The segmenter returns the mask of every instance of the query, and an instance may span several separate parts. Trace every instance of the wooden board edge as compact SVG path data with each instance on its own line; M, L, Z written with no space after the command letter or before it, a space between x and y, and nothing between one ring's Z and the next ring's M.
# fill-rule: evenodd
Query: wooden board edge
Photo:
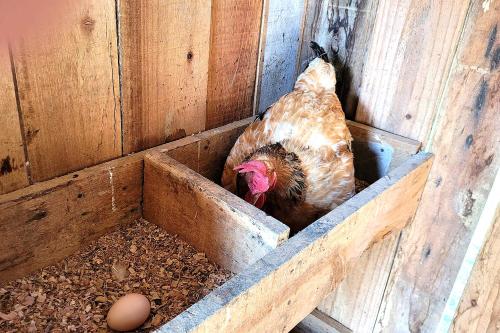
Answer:
M361 140L361 136L365 137L374 141L382 142L386 142L392 146L396 149L403 151L409 154L414 154L418 152L422 146L421 142L398 135L357 122L349 120L345 120L355 140L357 139Z
M359 194L311 225L253 265L243 274L238 275L159 329L158 332L208 332L216 330L240 330L244 325L244 330L258 331L264 327L268 329L290 330L316 307L324 296L333 290L345 273L346 265L359 257L366 247L392 231L402 229L414 214L433 161L433 154L419 153ZM380 201L391 195L399 198L407 185L414 186L415 198L406 208L410 210L394 221L381 220L383 225L373 229L366 228L371 222L371 217L365 219L365 225L358 219L363 214L370 213L370 209L379 212ZM336 252L341 250L335 241L341 230L346 228L346 223L371 232L363 232L359 239L363 245L359 248L350 243L349 237L338 239L345 246L343 256ZM395 211L400 213L401 206L408 205L408 199L401 205L394 204ZM296 298L307 294L309 298ZM242 317L247 319L241 322Z
M163 153L157 151L147 153L144 158L149 162L159 167L168 168L169 173L178 178L188 180L195 186L203 190L212 200L216 201L220 208L224 210L236 212L248 218L236 221L249 231L255 233L255 237L261 237L264 242L273 249L282 243L288 238L290 230L286 225L266 214L262 211L221 187L179 162Z

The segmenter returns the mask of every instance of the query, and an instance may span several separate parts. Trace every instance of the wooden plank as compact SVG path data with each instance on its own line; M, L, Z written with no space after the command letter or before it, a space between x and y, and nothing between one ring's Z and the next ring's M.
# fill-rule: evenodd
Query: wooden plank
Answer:
M246 128L255 118L252 117L233 123L230 128L226 126L199 134L200 144L199 169L197 170L200 174L216 183L220 183L222 174L226 159L239 136L241 135Z
M497 332L500 328L500 260L497 259L500 252L500 207L497 207L496 218L489 237L484 246L480 256L475 265L466 290L463 296L457 313L452 326L451 332Z
M323 297L331 291L345 275L346 265L358 258L366 248L386 235L403 227L412 217L416 209L432 163L432 157L428 154L420 153L382 179L314 223L257 262L242 274L238 275L159 329L159 332L218 332L222 331L241 332L260 332L289 331L318 305Z
M257 110L260 113L276 101L282 96L292 90L296 80L303 25L303 15L305 7L305 1L301 0L284 1L278 0L268 0L265 7L264 18L264 23L266 27L265 45L263 47L262 72L259 90L260 92Z
M319 310L316 309L297 325L291 332L294 333L353 333L353 331L340 323Z
M14 242L0 242L0 283L23 276L33 271L56 262L73 253L93 240L104 234L114 226L132 221L142 215L139 209L142 201L143 157L147 152L156 152L168 154L180 160L198 165L198 152L201 140L196 136L191 136L139 153L118 159L15 191L0 196L0 231L6 240L13 238ZM203 140L209 140L212 134L216 137L221 136L221 131L226 130L229 136L236 129L247 126L249 120L225 126L220 129L208 131L202 135Z
M157 224L170 233L178 235L199 250L207 254L207 257L230 271L237 273L241 272L280 244L288 238L289 228L266 214L171 158L161 153L152 153L145 156L144 191L144 217L150 222Z
M466 250L492 185L495 173L499 166L500 142L500 124L497 120L500 101L500 73L498 62L500 43L498 36L498 19L500 15L500 2L491 3L487 10L480 1L474 1L471 6L437 118L427 146L437 157L413 224L404 232L384 298L376 330L405 332L410 331L432 332L437 326Z
M325 0L308 1L301 47L300 62L300 71L301 73L315 56L309 45L310 41L315 41L324 47L336 69L337 77L337 93L347 118L354 119L355 113L357 107L364 67L368 53L368 49L371 41L379 0L339 0L335 1Z
M212 17L207 101L206 122L206 128L215 128L253 115L253 100L255 87L263 0L213 0L212 5Z
M383 298L385 288L391 269L400 234L396 233L387 237L374 245L363 254L358 261L348 267L345 280L341 282L335 290L324 299L318 307L319 309L355 332L372 332L377 318L379 308Z
M71 3L65 12L67 21L63 27L57 26L38 39L30 38L16 44L13 51L13 55L17 77L21 110L32 177L34 181L41 181L121 156L121 130L115 11L115 0L86 0Z
M142 176L142 160L135 157L127 157L46 182L31 186L0 198L0 232L4 240L0 244L0 283L26 275L33 271L62 260L93 240L105 234L116 224L131 222L141 216Z
M120 36L122 71L123 121L124 152L129 153L138 151L165 143L205 129L211 11L211 1L200 0L186 1L155 0L149 1L140 1L122 0L120 4Z
M405 0L401 1L379 0L364 66L362 68L360 87L357 92L359 100L354 120L426 143L431 126L444 89L470 1L465 0L438 2L427 0ZM353 77L360 74L353 72Z
M0 175L0 194L6 193L29 185L25 161L25 156L17 106L10 60L8 46L0 42L0 90L3 94L0 98Z

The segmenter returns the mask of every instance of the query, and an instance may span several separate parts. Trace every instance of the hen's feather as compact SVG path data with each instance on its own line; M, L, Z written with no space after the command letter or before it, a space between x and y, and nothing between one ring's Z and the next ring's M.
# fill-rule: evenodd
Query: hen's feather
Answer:
M335 91L335 72L333 66L317 57L299 77L292 92L282 97L270 107L261 120L257 120L251 124L239 138L228 156L222 178L222 186L237 194L237 172L232 169L254 154L259 148L278 143L289 153L295 154L300 162L301 168L305 176L305 193L302 201L298 202L276 198L269 194L269 213L289 225L300 227L337 206L354 194L354 179L353 156L350 149L352 138L345 122L345 117Z

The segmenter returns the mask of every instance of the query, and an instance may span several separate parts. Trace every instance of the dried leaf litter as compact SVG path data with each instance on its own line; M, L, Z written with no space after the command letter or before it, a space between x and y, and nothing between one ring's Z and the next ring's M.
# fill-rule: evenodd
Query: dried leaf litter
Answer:
M100 238L88 247L59 263L0 287L0 332L61 332L108 331L106 323L106 314L113 303L120 297L128 293L141 293L150 300L152 308L150 317L140 329L146 331L159 326L177 315L231 277L230 273L209 262L204 254L198 252L191 246L177 237L163 231L152 223L142 220L121 228Z
M0 332L55 332L108 331L105 318L108 310L117 299L125 294L135 292L144 294L150 300L152 308L150 317L139 331L148 331L171 319L231 277L230 273L209 262L204 254L196 251L192 246L173 235L168 234L153 224L141 219L130 226L123 226L116 231L102 237L86 248L56 265L51 266L0 288ZM366 188L370 184L356 178L356 194Z

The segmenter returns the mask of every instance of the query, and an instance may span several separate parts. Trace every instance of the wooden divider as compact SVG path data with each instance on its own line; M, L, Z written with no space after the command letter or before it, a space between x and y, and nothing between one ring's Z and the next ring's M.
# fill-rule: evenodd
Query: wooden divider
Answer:
M323 298L339 283L345 275L348 264L359 257L367 247L394 231L399 230L411 220L415 212L432 163L432 155L421 153L410 159L387 176L381 179L356 196L314 223L257 262L242 274L235 277L170 322L160 328L159 332L260 332L289 331L319 304Z
M189 168L160 152L146 154L145 161L144 184L144 215L145 219L160 226L168 232L179 236L199 250L207 254L209 258L223 267L235 273L241 272L287 239L289 234L289 228L260 210L208 180Z

